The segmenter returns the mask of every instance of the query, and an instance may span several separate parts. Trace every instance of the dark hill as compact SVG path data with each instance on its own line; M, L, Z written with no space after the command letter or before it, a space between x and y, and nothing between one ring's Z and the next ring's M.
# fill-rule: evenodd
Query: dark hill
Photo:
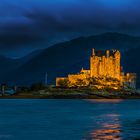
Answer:
M122 57L124 61L122 61L125 65L125 70L128 71L132 64L128 62L130 56L130 60L132 56L131 52L129 55L129 50L140 48L140 37L135 37L123 34L115 33L106 33L99 35L86 37L82 37L69 41L57 44L53 46L44 50L30 59L25 63L19 67L13 72L9 73L10 74L6 78L8 82L13 82L19 84L30 84L34 82L44 82L45 75L46 71L48 73L48 77L49 83L53 83L54 85L55 77L58 76L65 76L69 73L77 73L82 67L87 68L89 68L89 59L91 52L92 48L101 49L111 49L113 48L121 50L123 53ZM138 73L140 71L139 67L134 68L134 72L136 68ZM136 57L134 53L133 55L133 59ZM127 57L128 60L124 59ZM138 63L140 62L136 62L134 63Z
M19 67L21 63L18 61L14 59L9 58L2 56L0 56L0 79L4 79L5 77L5 75L14 70L17 68L18 68L18 65ZM1 82L6 82L4 80Z

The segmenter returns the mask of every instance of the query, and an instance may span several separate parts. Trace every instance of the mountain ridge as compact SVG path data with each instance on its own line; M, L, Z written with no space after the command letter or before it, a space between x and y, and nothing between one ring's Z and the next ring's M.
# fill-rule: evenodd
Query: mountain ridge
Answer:
M128 68L129 62L128 64L123 61L125 61L124 57L128 57L130 56L125 56L125 52L135 48L140 48L140 37L135 37L133 36L115 33L105 33L107 34L96 35L85 37L81 37L68 41L56 44L48 48L44 49L36 55L30 58L30 59L8 74L7 74L5 78L8 83L13 82L11 83L22 85L28 85L33 83L34 82L44 82L45 80L45 74L47 71L48 75L48 79L50 84L54 84L55 82L55 77L58 76L65 76L69 73L77 73L83 67L88 69L89 67L89 59L91 54L92 48L103 50L110 49L117 49L121 50L122 54L122 63Z

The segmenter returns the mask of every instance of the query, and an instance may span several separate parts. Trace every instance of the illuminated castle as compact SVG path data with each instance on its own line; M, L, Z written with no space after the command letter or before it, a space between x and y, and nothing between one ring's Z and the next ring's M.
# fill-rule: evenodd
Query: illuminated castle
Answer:
M95 86L98 88L102 88L105 86L112 86L112 87L117 89L118 87L118 82L120 87L125 87L136 88L136 74L134 73L130 73L124 74L123 69L123 68L120 63L121 61L121 56L120 51L117 50L97 51L94 49L92 50L92 54L90 58L90 70L84 70L83 67L79 74L69 74L68 77L64 78L56 78L56 86L60 86L60 83L64 81L67 81L69 87L78 86L80 81L80 86L87 86L91 83L89 79L95 78L94 79L98 80L98 83L101 83ZM117 81L115 86L115 81ZM111 79L113 80L110 80Z
M91 58L90 59L90 76L93 77L105 76L106 78L106 76L115 78L120 79L120 72L121 74L120 68L121 70L120 61L120 52L115 50L107 51L109 50L105 51L96 51L93 49Z

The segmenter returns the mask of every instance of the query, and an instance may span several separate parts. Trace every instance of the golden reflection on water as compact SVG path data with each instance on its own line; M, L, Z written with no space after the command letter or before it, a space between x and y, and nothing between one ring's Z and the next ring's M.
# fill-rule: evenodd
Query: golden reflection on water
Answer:
M101 116L101 119L103 116L103 120L98 122L97 120L97 129L95 129L89 134L89 138L86 140L122 140L121 135L122 131L121 129L121 125L119 121L119 115L117 114L107 114L109 115Z
M95 140L121 140L120 135L121 132L120 127L122 127L118 124L109 124L111 125L108 124L106 125L103 126L103 127L92 132L91 131L91 135L90 133L92 139Z
M119 103L123 101L123 99L88 99L87 101L95 103L99 102L100 103Z

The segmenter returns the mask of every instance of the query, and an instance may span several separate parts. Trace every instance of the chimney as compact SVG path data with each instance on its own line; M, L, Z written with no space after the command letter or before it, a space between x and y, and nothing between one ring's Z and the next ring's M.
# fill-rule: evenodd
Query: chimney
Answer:
M106 56L109 57L110 55L110 51L108 49L106 52Z
M95 56L95 49L93 47L92 52L92 56Z

